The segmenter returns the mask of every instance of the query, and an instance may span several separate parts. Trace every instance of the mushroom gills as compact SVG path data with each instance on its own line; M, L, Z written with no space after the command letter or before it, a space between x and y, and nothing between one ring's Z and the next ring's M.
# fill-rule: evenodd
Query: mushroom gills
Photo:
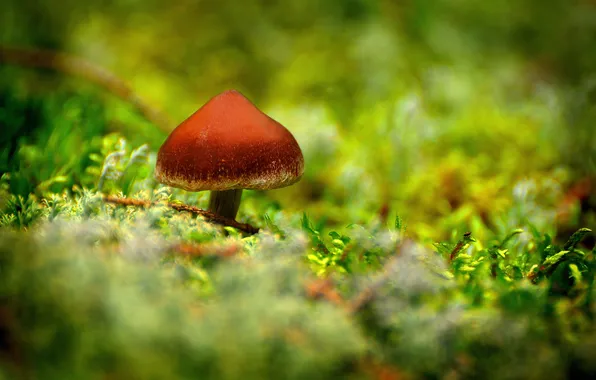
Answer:
M235 220L241 201L242 189L231 189L233 190L213 191L210 192L209 211L224 217Z

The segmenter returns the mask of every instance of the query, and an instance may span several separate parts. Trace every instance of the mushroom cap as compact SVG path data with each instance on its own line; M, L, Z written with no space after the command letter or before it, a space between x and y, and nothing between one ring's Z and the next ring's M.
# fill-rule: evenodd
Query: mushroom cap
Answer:
M272 189L288 186L300 180L304 170L304 159L300 148L294 137L285 127L262 112L238 91L228 90L214 97L174 129L159 150L154 177L161 183L190 191L246 189Z

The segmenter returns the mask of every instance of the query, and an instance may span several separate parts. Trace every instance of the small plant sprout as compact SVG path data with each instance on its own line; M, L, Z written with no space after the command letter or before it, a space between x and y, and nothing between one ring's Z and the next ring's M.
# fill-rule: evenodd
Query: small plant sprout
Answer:
M300 179L304 170L304 160L300 147L291 133L282 125L265 114L239 92L234 90L228 90L214 97L172 131L158 152L155 173L155 177L160 183L190 191L210 190L209 211L227 218L235 219L240 203L243 189L254 189L263 190L279 188L291 185Z
M101 192L105 191L106 180L113 181L120 181L130 172L133 165L146 162L149 152L149 148L147 144L144 144L133 150L129 154L126 140L121 138L118 142L117 150L108 154L104 159L97 187L98 191Z

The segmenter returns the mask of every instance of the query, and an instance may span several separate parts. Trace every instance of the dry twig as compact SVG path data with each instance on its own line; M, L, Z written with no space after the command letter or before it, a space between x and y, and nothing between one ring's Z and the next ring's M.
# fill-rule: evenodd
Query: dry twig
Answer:
M310 298L314 299L318 299L322 298L336 305L341 307L345 307L345 302L344 300L334 287L332 281L329 279L317 279L307 283L305 286L306 295Z
M239 252L241 247L236 244L222 246L221 244L195 244L181 243L173 246L172 249L174 252L187 256L195 257L214 256L224 258L231 257L235 255Z
M47 50L29 48L0 46L0 64L8 64L26 67L49 69L71 75L80 77L88 81L100 86L134 106L143 116L147 120L166 132L170 131L170 125L166 117L154 107L151 106L132 90L132 88L121 79L111 72L96 64L82 58L63 53Z
M220 225L232 227L248 234L255 234L259 232L259 228L253 226L249 224L237 222L235 220L223 217L206 210L200 209L196 207L182 204L171 203L167 203L167 206L178 211L188 212L202 217L209 222ZM153 205L159 204L144 200L127 198L121 198L113 196L104 196L103 199L105 202L122 205L122 206L149 207Z
M345 309L350 314L355 314L362 310L374 299L379 288L384 285L391 274L387 269L394 265L399 256L400 250L405 243L401 243L396 248L396 252L384 265L382 274L371 284L362 290L356 295L352 299L346 300L336 290L331 279L320 279L310 282L305 285L305 290L308 297L315 299L324 299Z
M383 273L370 285L364 289L352 299L351 299L347 305L347 309L350 314L356 313L364 309L376 296L378 289L384 285L391 274L387 269L394 265L399 255L400 254L396 253L385 263L383 269Z

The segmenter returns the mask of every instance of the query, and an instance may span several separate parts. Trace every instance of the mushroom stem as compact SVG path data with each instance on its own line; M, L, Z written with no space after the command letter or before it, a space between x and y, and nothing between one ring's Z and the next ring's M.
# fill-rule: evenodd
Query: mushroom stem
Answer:
M234 190L215 191L211 191L210 194L209 206L208 210L218 215L234 220L237 214L241 200L242 193L242 189L232 189Z

